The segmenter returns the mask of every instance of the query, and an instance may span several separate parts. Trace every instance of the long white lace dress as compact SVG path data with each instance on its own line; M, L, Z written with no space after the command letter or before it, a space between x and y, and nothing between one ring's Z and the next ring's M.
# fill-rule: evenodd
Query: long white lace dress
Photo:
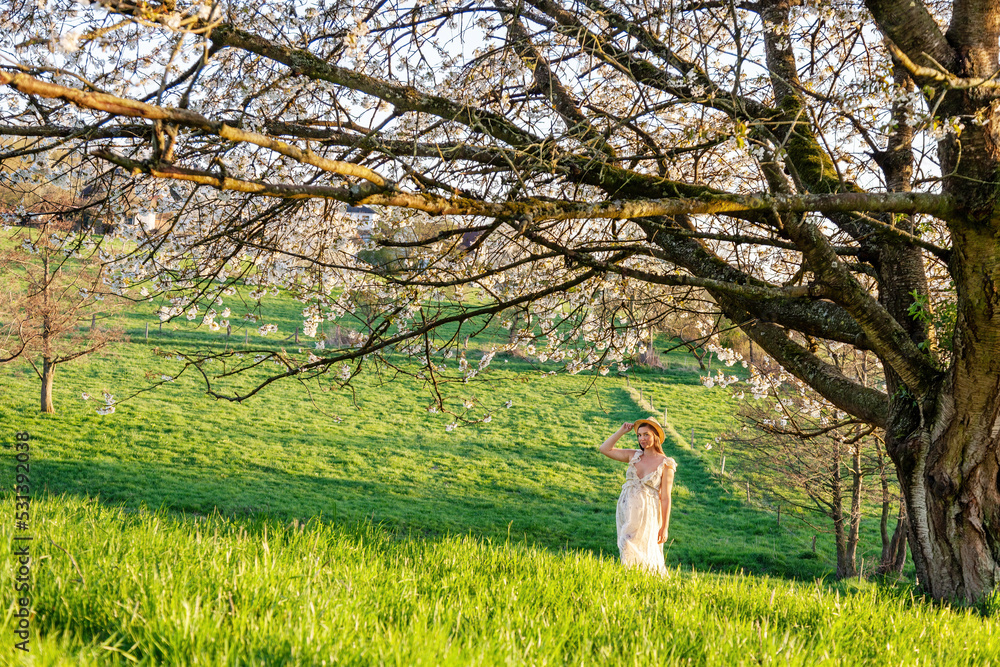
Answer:
M642 458L642 451L638 450L629 461L626 472L626 478L617 505L616 520L619 548L622 565L635 566L661 574L666 572L663 550L663 545L657 542L658 533L661 523L659 492L663 473L668 467L676 471L676 462L668 456L656 469L640 479L634 464Z

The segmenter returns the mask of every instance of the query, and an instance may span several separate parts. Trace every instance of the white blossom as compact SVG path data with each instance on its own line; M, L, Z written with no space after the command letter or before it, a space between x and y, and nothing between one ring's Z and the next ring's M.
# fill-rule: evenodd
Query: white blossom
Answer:
M81 32L78 30L71 30L60 35L58 39L58 49L64 53L72 53L77 51L80 47Z

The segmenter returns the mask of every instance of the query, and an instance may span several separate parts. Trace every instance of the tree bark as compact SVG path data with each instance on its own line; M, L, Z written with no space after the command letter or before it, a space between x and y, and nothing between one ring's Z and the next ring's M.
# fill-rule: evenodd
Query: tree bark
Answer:
M980 400L960 396L966 392L955 389L940 395L938 413L931 427L921 429L901 443L895 453L910 522L909 533L912 555L920 584L936 599L973 603L991 592L1000 578L1000 498L998 487L1000 471L1000 392L994 374L991 380L983 375L975 387L966 387L968 393L978 393Z
M43 268L45 280L42 291L43 314L42 321L42 350L43 364L41 384L40 409L42 413L55 413L52 397L52 389L55 366L53 356L52 342L53 335L52 314L50 310L50 291L52 287L52 281L54 274L50 274L50 266L49 257L46 252L43 256Z
M882 494L880 521L880 534L882 549L879 568L889 559L890 544L891 541L888 532L888 520L891 503L885 457L880 447L876 443L876 449L878 461L878 469ZM902 509L902 499L900 506Z

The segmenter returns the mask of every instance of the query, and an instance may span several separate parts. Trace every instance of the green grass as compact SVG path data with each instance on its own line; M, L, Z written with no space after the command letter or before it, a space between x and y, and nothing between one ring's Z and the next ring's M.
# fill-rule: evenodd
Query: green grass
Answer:
M34 508L36 664L107 664L131 662L125 653L151 664L440 664L651 663L701 664L859 662L914 664L921 623L943 623L954 636L990 631L989 621L911 601L907 593L887 589L790 583L767 576L812 581L828 578L834 564L830 539L821 535L816 556L809 549L812 533L745 502L718 469L717 451L704 447L731 425L732 404L727 391L702 387L689 357L674 352L665 371L636 371L626 378L548 375L546 368L499 356L480 382L448 387L449 407L473 400L472 417L491 412L493 421L444 430L453 417L427 412L431 394L417 380L364 375L357 379L355 396L324 383L283 382L242 405L209 399L195 376L186 375L120 404L115 414L101 417L79 394L129 396L163 374L176 375L180 365L154 353L243 345L243 340L171 323L143 337L148 317L136 312L125 319L132 341L56 372L56 415L37 413L38 382L27 365L7 364L0 390L0 432L28 431L32 437L31 480L39 499ZM666 582L623 571L616 564L614 508L624 467L598 454L597 447L620 423L666 408L670 438L665 448L679 463L667 563L678 570ZM288 348L301 305L280 297L269 301L269 321L280 321L280 334L250 344ZM968 653L933 654L945 664L972 664L988 654L989 643ZM13 465L9 455L0 474L3 490L11 489ZM889 632L878 618L883 608L899 627ZM858 554L870 559L878 546L868 539ZM472 359L483 345L494 332L470 343ZM12 525L0 521L8 543ZM741 577L705 573L745 572Z
M296 526L271 517L237 520L220 516L187 519L165 512L126 511L79 498L56 497L36 501L33 512L38 559L34 562L33 665L325 665L370 664L426 665L561 664L710 665L979 665L1000 661L993 623L971 612L943 609L913 598L908 590L849 584L796 583L758 576L701 574L675 568L665 579L622 569L613 559L578 551L556 553L516 540L488 541L458 536L429 539L403 538L369 523L350 527L313 520ZM18 660L11 641L12 619L8 612L3 623L0 656L8 665ZM1 522L0 539L11 540L10 522Z

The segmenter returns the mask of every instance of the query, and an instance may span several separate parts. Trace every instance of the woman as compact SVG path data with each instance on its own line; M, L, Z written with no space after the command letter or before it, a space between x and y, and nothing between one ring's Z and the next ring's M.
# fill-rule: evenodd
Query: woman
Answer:
M666 573L662 544L667 540L671 505L671 494L676 462L663 453L664 431L654 417L625 423L600 446L601 453L615 460L628 463L625 483L618 501L616 517L619 549L622 563L627 566L636 566L660 573ZM619 439L634 428L640 449L616 449L615 445Z

